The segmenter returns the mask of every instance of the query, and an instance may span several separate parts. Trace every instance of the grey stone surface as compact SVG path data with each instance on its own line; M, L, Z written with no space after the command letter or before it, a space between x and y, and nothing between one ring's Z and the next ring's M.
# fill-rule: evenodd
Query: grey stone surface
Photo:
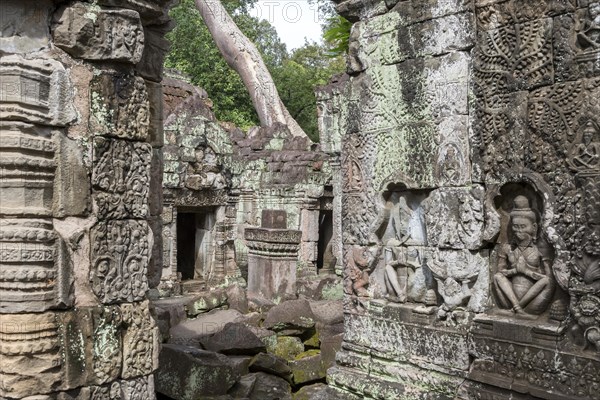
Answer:
M202 347L207 350L220 353L234 355L254 355L258 353L266 351L264 343L247 327L242 323L230 323L225 324L222 330L210 336L201 338L199 340Z
M53 35L54 44L74 57L91 60L110 60L126 62L134 64L140 61L144 47L144 34L139 15L136 11L125 9L104 8L84 3L76 3L58 11L54 16Z
M269 310L263 323L263 327L276 331L282 331L288 329L306 330L314 326L315 322L315 318L309 302L306 300L300 299L302 300L290 300L276 306Z
M292 383L292 371L286 360L273 354L264 353L260 353L253 358L249 366L250 372L264 372L269 374L276 375Z
M161 349L159 367L156 376L156 390L172 398L184 400L194 400L206 396L225 395L239 377L235 375L234 370L219 358L216 353L206 351L178 345L164 344Z
M171 337L169 343L197 345L200 337L208 336L222 331L226 324L239 321L241 314L235 310L216 310L209 313L203 314L194 319L189 319L173 327L170 332Z

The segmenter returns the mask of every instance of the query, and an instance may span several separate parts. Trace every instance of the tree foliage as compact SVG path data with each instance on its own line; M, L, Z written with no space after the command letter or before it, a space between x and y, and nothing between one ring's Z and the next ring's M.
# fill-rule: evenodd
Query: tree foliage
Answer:
M241 31L255 44L272 76L284 104L292 116L312 140L318 140L316 101L314 93L314 86L325 84L331 76L344 70L344 63L341 57L332 58L328 56L328 46L306 42L304 46L289 52L279 38L275 29L269 22L250 16L248 11L255 0L221 0ZM213 102L216 117L220 120L232 122L243 129L260 124L249 95L238 74L229 67L221 55L192 0L181 0L179 5L170 12L176 23L174 30L167 35L173 46L165 61L165 67L176 69L190 76L193 83L205 89Z

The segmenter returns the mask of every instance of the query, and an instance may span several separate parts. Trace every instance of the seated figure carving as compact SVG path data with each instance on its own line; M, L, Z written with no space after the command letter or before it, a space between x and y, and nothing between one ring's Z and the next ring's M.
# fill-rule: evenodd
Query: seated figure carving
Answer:
M510 214L510 223L509 227L513 236L511 243L502 245L498 253L498 271L494 277L494 288L497 298L500 307L510 309L519 314L524 313L538 315L545 311L553 296L555 285L551 269L551 260L543 256L536 244L537 229L538 231L536 213L530 208L528 199L524 196L517 196L514 200L514 207Z
M582 142L574 147L572 151L570 163L575 170L596 170L600 168L600 142L595 142L594 138L599 134L598 129L592 121L590 121L583 127L582 136Z
M588 19L586 19L581 28L577 34L577 43L582 50L587 51L593 51L600 50L600 3L593 3L588 6Z

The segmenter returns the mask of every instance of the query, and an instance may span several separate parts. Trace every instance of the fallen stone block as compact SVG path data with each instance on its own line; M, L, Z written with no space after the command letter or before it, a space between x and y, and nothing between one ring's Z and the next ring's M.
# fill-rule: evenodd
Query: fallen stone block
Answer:
M264 372L284 378L288 382L292 383L292 371L288 364L284 359L272 354L264 353L260 353L255 356L250 363L249 370L252 372Z
M237 310L216 310L209 313L201 315L194 319L187 320L176 326L171 328L168 342L172 344L188 345L198 347L200 346L200 338L212 335L222 331L226 324L232 322L236 322L243 316Z
M204 349L224 354L237 355L254 355L261 352L265 352L266 348L264 344L247 326L242 323L230 323L225 324L223 329L219 332L210 336L200 338L199 341Z
M287 301L270 309L263 324L263 327L276 331L297 330L301 332L313 327L315 324L315 318L308 301L303 299L299 300L293 300Z
M167 344L162 346L159 358L159 368L155 374L156 391L177 400L195 400L209 396L226 395L228 391L235 383L239 379L232 367L228 365L215 353L184 346Z

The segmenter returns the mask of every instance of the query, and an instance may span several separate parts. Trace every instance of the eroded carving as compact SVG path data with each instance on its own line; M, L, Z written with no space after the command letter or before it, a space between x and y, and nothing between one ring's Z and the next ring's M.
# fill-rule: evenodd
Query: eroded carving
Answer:
M93 197L98 207L98 218L105 219L144 218L148 216L148 203L152 150L150 145L145 143L101 138L94 138L94 167L92 177Z
M131 72L108 73L104 72L94 77L90 85L91 101L90 117L89 121L91 132L95 135L101 135L134 140L146 140L148 135L150 120L150 109L145 81Z
M477 312L483 312L488 297L487 281L489 276L488 271L488 252L474 253L464 250L436 250L428 254L427 264L437 283L437 290L443 301L437 313L439 318L459 321L465 320L467 316L466 311Z
M132 220L115 220L99 222L91 231L92 255L91 277L92 289L104 304L108 304L120 301L138 301L143 300L148 289L147 270L152 242L152 237L147 222Z
M140 61L144 46L144 32L137 12L125 9L109 9L82 3L77 3L59 11L54 17L53 36L54 44L74 57L92 60L109 60L129 62L134 64Z
M158 366L158 355L160 339L158 329L149 309L149 303L146 301L141 303L127 304L121 305L121 309L124 327L123 336L123 365L121 375L124 378L131 378L151 374Z
M514 197L514 206L510 214L509 230L512 235L510 242L502 245L498 251L497 271L494 277L494 289L499 306L503 308L510 309L517 314L524 313L538 315L545 311L552 299L555 287L555 283L551 268L552 260L541 252L537 244L538 228L537 215L530 207L530 203L527 197L521 195Z
M1 58L0 65L0 75L2 79L2 85L0 85L0 117L1 121L17 120L55 126L63 126L75 120L76 116L72 101L71 88L71 83L63 65L55 60L47 59L25 59L20 56L8 55Z
M59 326L54 313L46 313L42 314L4 314L0 315L0 374L0 396L12 398L21 398L41 393L48 393L54 390L60 385L63 376L61 368L62 362Z
M424 206L427 229L428 244L435 247L459 249L463 248L475 250L482 245L482 236L484 227L483 190L481 186L475 186L469 189L465 188L447 188L434 190L428 198Z

